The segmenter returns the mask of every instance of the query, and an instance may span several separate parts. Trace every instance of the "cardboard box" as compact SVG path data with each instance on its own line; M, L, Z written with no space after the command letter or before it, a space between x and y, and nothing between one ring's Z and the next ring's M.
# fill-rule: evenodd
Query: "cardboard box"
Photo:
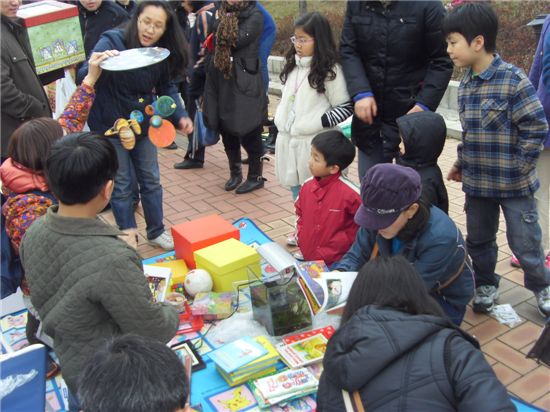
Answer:
M17 14L26 30L26 35L32 51L32 56L38 75L48 72L84 61L86 57L78 14L78 10L76 6L52 0L45 0L21 6Z
M187 265L191 269L196 269L194 254L193 253L198 250L228 239L233 238L239 240L240 236L239 230L230 223L217 215L208 216L179 224L171 228L175 246L175 254L178 259L184 259Z
M205 269L211 274L213 281L213 291L218 292L229 292L234 290L233 283L238 282L244 283L248 282L248 268L257 274L261 273L260 264L260 255L252 248L235 239L232 238L194 252L195 260L198 268Z

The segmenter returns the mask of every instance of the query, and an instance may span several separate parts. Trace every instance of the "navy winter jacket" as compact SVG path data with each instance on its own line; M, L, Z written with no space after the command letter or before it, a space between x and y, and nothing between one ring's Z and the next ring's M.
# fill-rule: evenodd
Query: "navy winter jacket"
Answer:
M147 135L150 117L145 114L145 106L150 105L156 96L168 95L174 99L177 106L175 113L169 119L177 128L177 124L182 117L187 117L187 113L183 108L176 84L170 79L167 59L160 63L139 69L127 71L104 71L96 84L96 97L88 119L88 123L91 130L101 134L113 126L116 120L120 118L128 119L132 110L140 110L144 115L145 119L141 124L142 136ZM122 51L128 49L124 43L124 34L122 29L108 30L103 34L92 52L100 52L108 50L115 50ZM88 71L87 61L78 72L78 84L84 78Z
M358 390L366 411L401 412L482 411L493 412L516 411L506 391L487 362L474 339L454 326L446 319L429 315L413 315L388 308L372 306L365 306L357 311L330 339L323 363L324 367L317 396L317 412L345 411L342 390L351 392Z
M406 242L398 253L404 256L415 268L422 277L427 288L431 291L443 284L460 269L465 260L466 252L463 237L456 225L446 214L436 207L431 206L430 211L430 216L426 226L413 240ZM379 256L392 256L392 241L379 236L378 232L360 228L357 234L356 239L349 250L340 261L333 265L332 269L347 271L358 271L370 258L375 241L379 246ZM474 283L473 276L468 264L464 264L461 275L453 282L441 291L441 295L450 303L458 307L465 307L474 294Z

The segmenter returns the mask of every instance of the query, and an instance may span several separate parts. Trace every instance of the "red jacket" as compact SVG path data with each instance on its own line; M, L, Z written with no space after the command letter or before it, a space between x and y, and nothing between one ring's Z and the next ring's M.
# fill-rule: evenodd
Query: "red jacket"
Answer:
M320 179L313 177L307 180L303 185L295 204L297 219L297 228L296 232L299 246L305 260L324 260L329 267L346 253L354 241L358 227L354 220L355 214L361 203L358 188L339 173Z

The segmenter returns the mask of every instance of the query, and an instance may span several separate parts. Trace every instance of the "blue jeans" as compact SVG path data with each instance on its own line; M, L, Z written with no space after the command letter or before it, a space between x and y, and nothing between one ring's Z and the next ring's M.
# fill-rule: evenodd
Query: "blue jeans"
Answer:
M431 295L438 303L444 311L448 317L455 325L460 326L464 317L466 309L466 306L460 307L451 304L444 299L444 297L438 294Z
M268 58L270 53L276 37L276 33L274 32L268 36L261 41L259 48L259 57L261 65L263 84L264 82L264 90L266 94L268 93L269 83Z
M358 150L358 169L359 179L362 183L362 181L367 171L373 166L380 163L384 163L385 161L383 154L383 147L384 146L380 145L379 150L372 153L368 155L364 152L362 150Z
M78 412L81 410L79 402L77 398L69 391L68 392L68 411L71 412Z
M467 247L472 260L475 275L476 287L487 285L498 287L499 277L495 272L498 248L496 241L496 235L499 225L500 207L502 209L506 223L506 235L510 249L518 259L524 272L524 286L535 293L550 285L550 271L544 266L544 256L541 244L541 229L539 224L536 204L533 196L513 198L483 198L466 195L466 199Z
M135 148L129 151L123 148L119 139L110 139L116 149L119 166L115 179L115 183L111 201L111 206L117 224L121 230L133 228L137 228L134 212L132 193L132 183L131 170L134 169L139 186L146 224L147 238L154 239L164 232L163 216L162 191L157 153L157 149L151 142L147 136L136 138Z

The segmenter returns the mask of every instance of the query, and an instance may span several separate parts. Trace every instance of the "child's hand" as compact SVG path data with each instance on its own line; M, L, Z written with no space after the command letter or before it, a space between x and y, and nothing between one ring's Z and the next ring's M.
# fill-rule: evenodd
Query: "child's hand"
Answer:
M413 114L411 113L421 112L425 110L420 106L417 104L407 112L407 114Z
M449 172L447 178L447 180L449 180L457 182L462 182L462 175L461 171L458 167L454 166L453 166Z
M374 119L377 115L377 105L374 97L365 97L355 103L354 108L355 114L359 119L368 124L372 124Z
M179 122L177 128L184 133L188 135L192 133L193 131L193 124L192 120L188 117L182 117Z
M96 52L92 53L88 62L89 66L88 73L82 82L85 83L92 87L94 87L97 81L101 74L102 70L99 64L108 58L119 55L119 51L115 50L108 50L103 52Z

